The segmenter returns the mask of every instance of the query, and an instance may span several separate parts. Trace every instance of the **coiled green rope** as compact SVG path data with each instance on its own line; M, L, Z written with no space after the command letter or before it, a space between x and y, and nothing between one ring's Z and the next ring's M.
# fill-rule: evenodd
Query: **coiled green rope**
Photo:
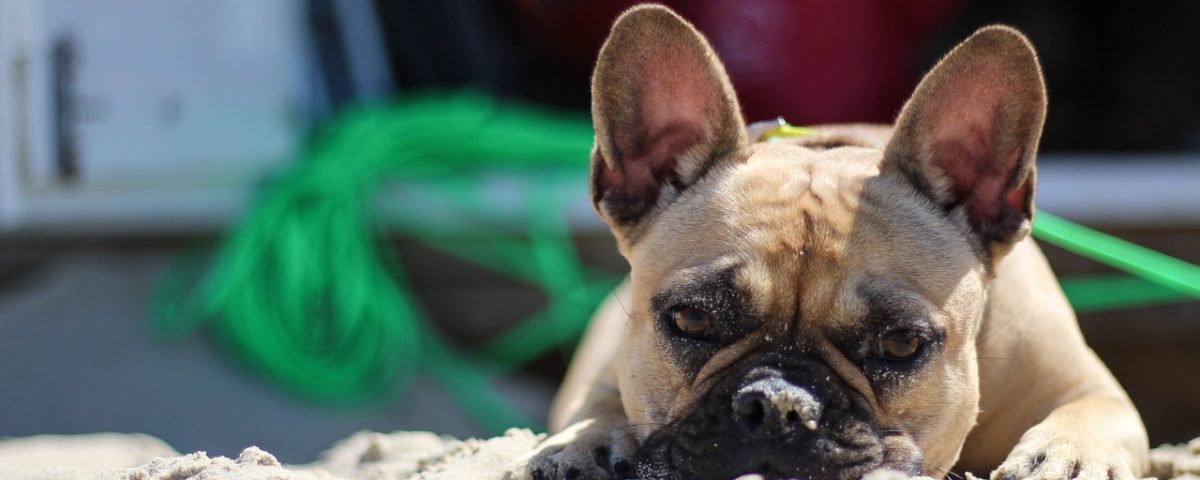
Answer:
M531 195L527 209L531 219L526 238L508 241L456 241L410 214L387 228L377 224L372 205L382 185L402 180L406 184L437 185L445 196L432 202L453 202L459 211L474 212L484 226L490 201L474 191L480 175L502 171L522 175L544 175L562 168L583 176L593 135L586 119L500 103L482 95L467 93L407 98L393 105L363 108L345 114L323 130L291 170L268 182L240 224L229 233L212 260L182 260L162 281L152 317L155 330L167 337L180 337L205 322L222 345L264 376L307 396L340 403L358 403L407 385L424 357L432 375L456 391L471 391L462 399L485 425L498 416L510 423L530 423L503 405L478 402L487 381L459 354L432 334L402 275L403 267L377 240L393 229L549 290L552 307L545 315L556 326L541 347L513 346L484 350L494 356L515 358L519 362L567 339L617 279L581 268L573 252L561 205L543 196ZM436 206L432 204L407 205L413 210Z

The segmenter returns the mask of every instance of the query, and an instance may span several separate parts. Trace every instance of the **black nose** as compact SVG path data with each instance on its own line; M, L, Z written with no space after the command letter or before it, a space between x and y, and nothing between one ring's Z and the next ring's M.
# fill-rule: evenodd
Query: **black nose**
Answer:
M810 392L777 377L769 377L751 382L736 391L732 399L732 410L739 423L752 435L769 437L789 434L801 428L815 431L819 424L822 406Z

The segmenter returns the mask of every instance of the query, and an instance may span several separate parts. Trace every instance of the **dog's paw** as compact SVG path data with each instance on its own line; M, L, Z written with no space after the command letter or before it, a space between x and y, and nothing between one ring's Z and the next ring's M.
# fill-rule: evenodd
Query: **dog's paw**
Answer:
M632 478L635 474L631 459L637 447L634 432L622 421L604 421L592 419L577 423L542 442L531 452L516 460L508 469L504 478L508 480L568 480L619 479Z
M1031 439L1026 435L1001 466L991 473L991 480L1062 480L1066 479L1089 480L1129 480L1137 478L1123 456L1110 443L1091 438L1077 438L1049 435L1039 438Z

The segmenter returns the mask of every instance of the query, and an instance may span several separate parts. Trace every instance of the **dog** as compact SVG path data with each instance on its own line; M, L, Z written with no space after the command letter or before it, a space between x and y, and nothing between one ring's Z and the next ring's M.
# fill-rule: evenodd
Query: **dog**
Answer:
M1138 413L1116 380L1087 345L1049 266L1029 234L1035 214L1036 154L1047 104L1040 64L1028 40L1012 27L990 26L979 30L947 54L921 81L892 126L818 125L813 133L767 144L749 136L730 80L704 36L665 6L639 6L620 16L600 52L591 84L595 141L590 174L591 199L631 267L630 277L599 310L576 354L550 415L552 436L510 470L511 478L731 478L750 473L768 478L855 479L879 468L940 478L957 468L1001 479L1135 479L1147 468L1148 442Z

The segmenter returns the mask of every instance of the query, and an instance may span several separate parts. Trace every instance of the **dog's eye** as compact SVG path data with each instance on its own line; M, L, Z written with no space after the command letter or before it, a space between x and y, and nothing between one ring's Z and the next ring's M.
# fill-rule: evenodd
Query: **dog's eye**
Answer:
M705 337L709 335L713 324L712 315L708 312L699 308L689 307L676 307L671 311L673 323L678 332L690 337Z
M913 356L919 349L921 345L921 341L918 335L914 332L910 330L902 330L889 333L882 337L879 342L879 351L881 356L885 359L895 361L900 361L905 360Z

